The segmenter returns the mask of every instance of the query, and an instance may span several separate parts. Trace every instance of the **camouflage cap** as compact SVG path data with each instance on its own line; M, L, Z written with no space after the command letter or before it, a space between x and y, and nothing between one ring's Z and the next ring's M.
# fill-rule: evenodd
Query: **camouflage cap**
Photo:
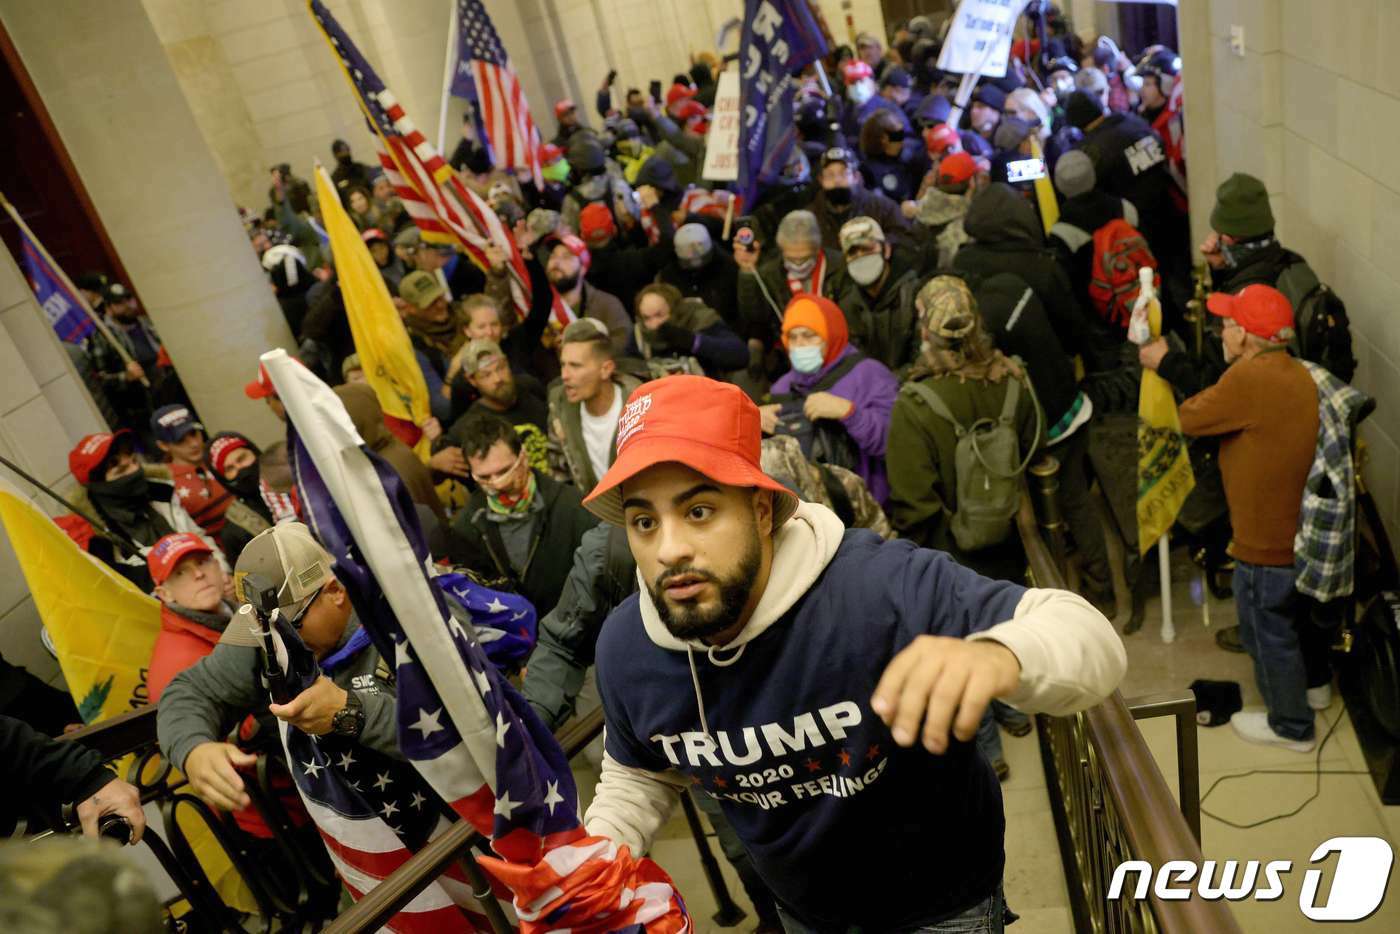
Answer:
M884 244L886 240L885 234L877 221L871 217L860 216L847 221L839 230L839 243L843 254L848 254L853 248L875 244Z
M461 368L464 374L469 377L476 375L483 366L497 359L504 359L503 351L497 342L486 339L475 339L466 344L461 352L462 363Z
M975 328L977 321L977 307L975 299L963 279L953 276L936 276L921 288L916 298L916 306L919 312L921 327L932 334L949 339L963 338Z
M420 310L425 309L435 301L447 293L435 275L422 271L415 271L405 276L400 282L398 291L401 298Z

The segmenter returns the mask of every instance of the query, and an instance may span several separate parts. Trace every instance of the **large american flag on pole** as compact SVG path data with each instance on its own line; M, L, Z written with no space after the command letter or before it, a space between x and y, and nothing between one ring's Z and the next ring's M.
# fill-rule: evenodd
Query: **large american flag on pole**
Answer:
M382 167L412 220L429 242L457 243L481 269L489 268L488 247L493 245L504 251L515 315L522 320L529 315L533 297L531 282L515 239L486 201L463 184L430 141L423 135L321 0L308 0L309 10L330 45L356 93L360 107L379 141L378 156ZM577 318L555 293L552 299L553 317L561 328Z
M515 72L498 34L480 0L457 0L458 43L456 67L451 88L453 94L474 103L477 123L490 147L497 167L514 169L521 175L535 180L537 188L543 188L540 166L541 139Z
M442 802L412 766L338 735L311 736L279 720L280 735L295 786L344 885L356 901L402 865L432 837L450 825ZM491 930L464 874L456 867L430 885L390 920L388 930L405 934L427 932L471 932ZM321 672L310 651L290 624L277 614L264 630L254 617L239 616L231 625L250 624L257 642L273 656L285 678L285 691L273 690L273 700L284 704L311 686Z
M511 888L522 931L626 932L643 931L670 934L692 931L687 913L667 874L649 860L633 858L627 848L585 833L579 816L577 791L565 755L536 714L487 658L472 628L449 614L442 593L432 584L429 553L410 498L397 474L364 446L337 396L311 372L295 364L281 349L262 357L289 415L294 470L311 527L336 561L336 573L383 656L396 662L400 750L442 800L487 838L502 859L481 862Z

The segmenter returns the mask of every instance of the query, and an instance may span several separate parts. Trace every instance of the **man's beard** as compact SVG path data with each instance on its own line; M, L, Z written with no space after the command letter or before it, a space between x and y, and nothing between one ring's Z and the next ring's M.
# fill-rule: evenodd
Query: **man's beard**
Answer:
M516 403L518 394L516 385L512 382L498 386L490 392L485 392L481 394L505 408L510 408Z
M761 566L762 554L756 524L752 527L749 545L732 576L721 579L710 573L687 566L670 569L662 573L648 589L661 621L672 635L681 640L702 640L733 628L748 603ZM664 586L668 580L684 575L696 576L717 585L720 599L718 605L705 609L688 602L674 610L664 596Z

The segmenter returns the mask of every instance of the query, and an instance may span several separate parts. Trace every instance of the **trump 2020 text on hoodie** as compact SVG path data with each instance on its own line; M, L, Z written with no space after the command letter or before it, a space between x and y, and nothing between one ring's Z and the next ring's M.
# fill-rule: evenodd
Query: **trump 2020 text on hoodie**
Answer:
M869 702L887 663L920 634L994 639L1013 651L1022 666L1019 688L1006 700L1022 710L1064 714L1092 706L1114 691L1126 668L1125 651L1110 623L1083 599L1067 592L1033 589L980 577L942 553L844 528L833 512L804 502L776 534L769 582L748 624L731 644L719 649L675 639L663 626L646 589L624 601L606 622L597 646L597 676L606 716L606 755L596 796L586 815L587 830L644 852L674 804L676 790L694 782L717 798L775 896L795 917L818 929L898 930L938 921L990 897L1002 880L1004 820L998 780L974 744L954 741L943 755L898 747Z

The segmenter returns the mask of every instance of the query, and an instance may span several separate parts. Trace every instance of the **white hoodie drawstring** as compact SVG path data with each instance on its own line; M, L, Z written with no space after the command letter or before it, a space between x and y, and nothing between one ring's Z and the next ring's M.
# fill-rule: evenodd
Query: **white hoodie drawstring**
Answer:
M698 674L692 648L687 643L686 650L703 733L711 738L705 711L705 706L698 678ZM734 650L734 654L726 659L721 659L716 655L717 647L708 647L707 652L709 662L717 667L727 667L737 662L742 655L745 647L742 643Z
M709 730L705 712L705 707L698 677L693 651L687 643L686 650L698 707L702 730L708 738Z

